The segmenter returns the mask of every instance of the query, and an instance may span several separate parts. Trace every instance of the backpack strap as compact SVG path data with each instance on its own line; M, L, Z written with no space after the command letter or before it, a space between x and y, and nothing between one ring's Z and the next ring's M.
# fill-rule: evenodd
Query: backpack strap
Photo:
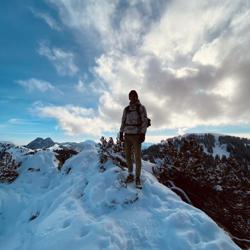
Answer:
M136 106L136 110L138 114L140 122L138 123L142 124L142 119L140 109L141 104L137 104Z
M127 115L127 114L129 111L129 104L125 109L125 116L124 125L126 125Z

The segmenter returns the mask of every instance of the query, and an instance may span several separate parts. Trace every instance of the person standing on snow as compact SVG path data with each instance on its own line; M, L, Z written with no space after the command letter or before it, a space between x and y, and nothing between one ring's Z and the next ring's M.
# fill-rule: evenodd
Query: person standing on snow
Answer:
M136 166L136 177L135 181L137 187L141 187L140 177L141 173L141 143L145 141L145 136L149 121L145 107L139 101L137 92L134 90L129 91L129 99L130 101L129 106L125 107L123 112L120 130L120 141L124 141L125 147L125 155L128 168L128 174L126 182L130 182L134 181L133 169L132 158L131 160L132 146L133 146L134 153Z

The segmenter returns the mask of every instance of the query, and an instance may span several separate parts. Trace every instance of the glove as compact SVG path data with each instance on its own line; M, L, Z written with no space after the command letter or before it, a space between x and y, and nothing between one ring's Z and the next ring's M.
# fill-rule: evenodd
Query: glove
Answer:
M120 134L119 138L122 143L124 140L123 132L120 132Z
M140 133L139 136L139 142L141 143L145 141L145 134L144 133Z

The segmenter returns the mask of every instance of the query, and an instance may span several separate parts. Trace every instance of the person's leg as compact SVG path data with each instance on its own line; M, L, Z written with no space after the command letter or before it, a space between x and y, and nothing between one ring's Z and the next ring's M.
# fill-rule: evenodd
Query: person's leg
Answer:
M125 155L128 169L128 173L131 174L132 174L133 170L133 168L131 156L132 142L131 144L130 136L125 134L125 140L124 145L125 143L124 147L125 145Z
M136 167L136 177L140 178L141 172L141 143L139 141L139 135L134 135L133 138L133 143L135 159Z

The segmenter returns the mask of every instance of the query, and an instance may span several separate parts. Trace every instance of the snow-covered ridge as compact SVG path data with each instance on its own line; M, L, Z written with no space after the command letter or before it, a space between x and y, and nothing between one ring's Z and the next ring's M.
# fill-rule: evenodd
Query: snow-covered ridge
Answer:
M179 197L169 189L158 182L154 176L148 171L149 167L147 162L143 161L142 179L143 183L143 190L137 190L132 183L127 188L122 185L122 180L126 177L126 172L109 161L105 165L105 171L100 173L99 164L98 148L94 144L90 145L77 154L67 160L59 171L57 167L58 163L53 150L40 150L33 154L28 154L24 151L12 151L22 163L19 169L19 177L11 184L0 184L0 248L6 250L23 249L27 250L82 249L175 249L181 250L196 249L212 250L223 249L239 249L224 231L203 212L181 201Z

